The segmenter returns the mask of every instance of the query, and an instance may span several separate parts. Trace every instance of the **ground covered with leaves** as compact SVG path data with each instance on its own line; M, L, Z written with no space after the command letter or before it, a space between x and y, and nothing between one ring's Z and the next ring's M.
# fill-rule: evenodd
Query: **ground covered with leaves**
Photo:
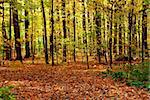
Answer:
M14 93L17 100L51 100L86 100L93 100L110 99L131 100L148 100L150 95L148 91L144 89L140 88L137 88L133 86L127 86L125 82L115 81L110 77L108 77L104 78L99 75L100 72L105 71L106 71L107 66L97 65L92 65L88 70L86 66L86 65L78 63L76 64L68 64L61 66L62 65L57 66L53 66L41 64L33 64L35 65L27 64L14 64L8 67L8 66L4 67L0 66L0 87L9 86L14 86L14 88L10 92Z

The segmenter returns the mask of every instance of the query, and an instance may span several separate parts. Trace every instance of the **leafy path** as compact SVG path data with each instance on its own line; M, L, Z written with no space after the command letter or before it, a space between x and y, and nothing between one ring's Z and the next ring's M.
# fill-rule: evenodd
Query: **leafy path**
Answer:
M126 84L113 81L111 78L106 78L104 79L97 75L100 71L104 71L105 69L101 66L95 66L87 71L85 66L80 64L76 65L74 64L63 66L55 66L55 67L43 65L26 65L28 64L24 65L25 66L15 68L9 67L5 67L7 68L0 67L0 87L8 85L13 85L16 87L12 90L16 95L18 100L50 100L50 98L53 100L86 100L93 100L110 99L114 99L116 98L122 100L148 100L149 98L149 93L145 90L127 86Z

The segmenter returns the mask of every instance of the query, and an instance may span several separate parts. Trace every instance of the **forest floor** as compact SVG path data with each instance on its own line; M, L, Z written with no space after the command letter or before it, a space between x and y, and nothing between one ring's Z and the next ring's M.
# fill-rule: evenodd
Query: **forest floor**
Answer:
M17 100L70 100L107 100L114 100L112 99L119 100L148 100L150 95L146 90L134 87L127 86L125 83L123 83L116 81L109 77L105 78L102 78L99 74L100 72L105 71L106 71L107 67L106 65L94 65L88 69L87 68L85 64L77 63L68 64L56 66L53 66L41 64L33 64L24 63L26 64L17 63L13 63L8 66L0 66L0 87L5 86L13 85L15 87L12 91L16 96Z

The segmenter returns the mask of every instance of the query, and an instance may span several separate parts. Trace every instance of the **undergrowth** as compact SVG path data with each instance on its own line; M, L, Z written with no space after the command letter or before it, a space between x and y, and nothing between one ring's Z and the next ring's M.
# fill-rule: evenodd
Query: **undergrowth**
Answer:
M12 86L7 86L5 87L1 87L0 90L0 100L16 100L15 97L15 96L11 91L11 89L15 88Z
M150 71L150 67L149 69L150 63L148 62L144 62L144 63L133 65L127 65L125 66L121 69L115 70L117 71L107 70L106 72L102 72L103 75L102 76L103 78L107 77L111 77L115 80L121 81L125 81L127 85L132 86L140 87L150 89L150 77L149 73Z

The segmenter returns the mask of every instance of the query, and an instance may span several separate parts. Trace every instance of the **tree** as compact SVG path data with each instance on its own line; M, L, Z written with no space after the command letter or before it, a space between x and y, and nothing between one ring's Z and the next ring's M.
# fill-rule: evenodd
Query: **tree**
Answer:
M111 2L110 15L110 33L109 42L110 56L110 66L112 69L112 34L113 20L113 2Z
M3 49L4 49L3 52L5 51L6 56L6 60L10 59L9 58L9 41L7 40L9 40L7 36L5 25L5 13L4 9L5 11L4 2L3 0L2 7L2 11L3 9L2 16L2 33L4 42L2 43L4 43L3 46L4 44Z
M76 5L75 7L76 3L75 0L74 0L73 5L73 17L74 15L73 22L73 26L74 30L73 28L74 38L74 49L73 54L74 62L76 62L76 16L75 18L76 14L76 9L75 11L76 7Z
M13 12L13 22L14 26L15 40L15 45L16 53L17 55L16 60L20 60L22 63L22 58L21 49L20 36L20 28L18 20L19 21L18 15L18 11L16 6L17 2L17 0L13 0L12 2L13 10L12 8Z
M53 44L54 38L54 34L53 36L54 32L54 18L53 14L54 12L53 7L54 3L53 0L50 2L52 3L51 8L52 6L51 11L51 29L50 42L51 43L50 48L52 60L52 67L54 64L54 42Z
M62 0L62 19L63 27L62 25L63 29L63 36L64 40L63 51L63 61L66 62L67 61L67 57L66 59L67 56L67 52L66 41L67 36L66 25L66 15L65 6L66 8L65 4L65 0Z
M101 58L100 54L101 56L101 14L99 12L98 6L99 7L97 3L95 2L96 3L95 8L96 6L95 11L96 12L95 15L96 13L95 18L96 23L95 21L96 25L96 29L97 43L97 49L98 61L100 64Z
M122 15L119 15L119 40L118 38L119 42L119 55L122 55ZM119 11L122 12L122 5L120 3L119 7ZM120 2L121 2L121 1L120 0Z
M9 20L9 41L10 43L9 48L9 60L12 60L12 46L11 42L12 38L12 27L11 29L12 21L12 1L10 0L9 7L10 5L9 12L9 17L10 15Z
M148 51L147 38L147 10L146 12L148 5L144 2L143 3L142 19L142 62L144 62L144 52L146 57L147 55L148 57Z
M113 48L113 52L116 56L117 52L117 40L118 30L117 32L118 26L118 22L117 24L118 20L117 22L117 13L118 7L117 9L117 4L115 4L114 9L114 16L116 19L113 20L115 20L114 23L114 39Z
M28 13L28 9L26 7L25 10L25 39L26 39L25 43L25 47L26 53L25 58L29 58L30 56L30 46L28 33L29 23ZM27 2L27 0L26 1L25 5ZM27 5L26 4L26 6L27 6Z
M46 19L44 5L43 0L41 0L42 10L43 17L44 27L44 46L45 56L45 60L46 64L49 64L48 59L48 54L47 41L47 34L46 23Z
M85 0L82 0L83 11L82 18L82 24L84 33L83 38L84 50L86 57L86 61L88 69L89 69L89 62L88 59L89 61L88 52L87 48L88 50L87 45L87 37L86 24L86 15L85 17L86 13L85 2Z
M131 55L132 57L131 52L131 43L132 45L131 40L132 26L132 15L131 11L129 11L128 16L128 27L129 31L128 34L129 40L128 38L129 44L129 49L128 47L129 51L128 49L129 62L131 65Z

